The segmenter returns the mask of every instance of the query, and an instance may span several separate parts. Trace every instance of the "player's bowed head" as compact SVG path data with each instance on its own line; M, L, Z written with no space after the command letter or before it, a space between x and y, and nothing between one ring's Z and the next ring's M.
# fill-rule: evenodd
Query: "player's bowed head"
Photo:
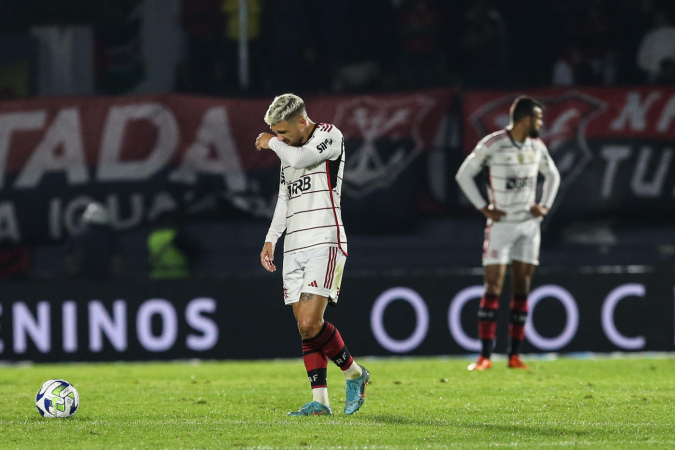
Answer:
M290 93L286 93L276 97L270 105L264 119L276 136L278 140L290 146L300 146L307 140L312 130L314 123L308 118L304 101L298 96ZM256 147L258 150L265 149L269 149L269 141L274 135L265 132L259 134L256 140Z

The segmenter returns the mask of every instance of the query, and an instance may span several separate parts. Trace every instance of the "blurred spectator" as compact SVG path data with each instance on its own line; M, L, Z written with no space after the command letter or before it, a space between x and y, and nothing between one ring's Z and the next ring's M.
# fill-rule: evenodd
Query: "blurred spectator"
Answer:
M397 52L396 39L396 23L393 5L390 0L348 0L347 31L345 42L346 47L339 50L339 66L336 70L332 88L337 91L351 91L380 90L386 85L392 83Z
M216 81L217 67L223 65L223 45L222 41L225 22L225 17L220 6L222 0L183 0L181 13L182 19L182 27L186 34L186 61L178 67L177 72L176 86L178 90L183 92L202 93L214 92L216 88Z
M617 15L616 22L616 27L619 31L616 35L614 43L618 56L617 60L618 68L618 82L624 84L636 84L644 81L644 76L636 63L636 58L641 40L651 28L653 24L655 8L654 0L621 0L615 11Z
M615 84L617 79L617 53L614 47L616 28L607 11L606 5L603 0L594 0L585 2L572 2L560 4L556 8L556 13L560 18L562 25L560 32L561 39L559 43L560 51L554 64L552 84L568 86L577 84L588 85L600 84L609 85Z
M637 64L646 74L647 81L652 82L656 81L662 69L662 60L670 58L675 60L675 26L672 25L669 16L665 10L658 10L655 15L653 29L644 36L639 48L637 58Z
M473 87L502 86L506 81L508 62L508 38L504 21L500 12L495 8L488 7L485 0L475 0L469 7L464 16L463 33L461 39L462 58L464 65L464 75L463 80L466 85Z
M399 29L401 45L401 76L404 86L413 88L441 84L447 80L447 62L443 53L442 38L443 30L447 28L444 22L445 17L435 0L410 0L399 16Z
M66 244L64 261L67 274L75 278L101 280L121 275L123 264L123 256L115 232L111 229L109 213L104 206L98 203L90 203L86 209L82 218L83 224L82 228L71 236Z
M656 84L669 85L675 85L675 59L671 58L666 58L661 61L660 71L655 80Z
M553 70L552 82L550 83L554 86L572 86L578 83L578 80L583 79L582 73L585 69L583 56L578 48L570 46L564 50L554 65Z
M276 1L270 1L266 8L269 15L269 24L270 41L266 53L265 60L262 64L263 68L267 71L266 76L275 91L279 92L293 90L297 87L298 75L294 69L302 66L304 46L307 40L305 36L308 21L305 12L303 0L286 0L282 2Z
M171 279L186 278L191 275L192 268L199 254L199 249L196 243L180 228L176 214L172 212L168 212L159 217L157 228L149 235L147 243L148 258L151 268L150 277L154 279Z
M98 5L101 10L99 14L105 18L98 21L95 27L95 86L99 93L117 95L129 92L142 82L146 75L146 68L142 52L142 34L143 16L141 12L141 0L117 0L113 2L102 2Z

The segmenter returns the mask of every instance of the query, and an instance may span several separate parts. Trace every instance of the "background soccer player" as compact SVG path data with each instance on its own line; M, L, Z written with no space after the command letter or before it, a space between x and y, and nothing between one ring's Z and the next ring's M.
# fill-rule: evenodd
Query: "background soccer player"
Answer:
M275 98L265 115L265 121L276 134L261 133L256 140L257 149L269 149L275 152L281 161L279 194L274 215L261 255L261 263L266 270L273 272L277 269L273 263L275 246L280 236L286 231L283 267L283 287L285 303L292 306L303 342L303 357L313 394L313 401L304 405L299 411L288 413L293 416L333 414L329 404L326 375L328 357L341 368L346 378L346 393L345 414L354 414L364 402L365 388L370 376L366 369L354 362L337 329L322 318L328 303L337 304L347 253L347 239L342 221L340 200L345 159L344 140L341 132L332 125L312 122L307 116L303 99L292 94L285 94Z
M485 293L481 300L478 316L479 336L482 342L482 351L477 361L469 366L469 370L485 370L491 367L490 357L493 348L496 329L496 316L507 265L512 263L513 273L513 296L511 304L508 351L510 368L528 368L519 357L520 346L524 338L524 329L528 313L527 298L535 268L539 263L540 223L553 204L560 182L560 175L544 143L539 138L539 131L543 123L543 106L530 97L520 96L514 102L510 109L511 123L508 128L491 134L482 139L461 166L456 176L457 182L472 203L487 219L483 256ZM489 204L485 201L473 179L483 168L488 168L488 188ZM538 204L535 199L538 172L544 175L543 194Z

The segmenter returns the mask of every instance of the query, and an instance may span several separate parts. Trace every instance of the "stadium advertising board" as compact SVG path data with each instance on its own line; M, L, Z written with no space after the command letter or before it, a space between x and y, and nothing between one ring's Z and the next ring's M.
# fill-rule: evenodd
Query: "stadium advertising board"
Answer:
M193 281L128 282L115 284L79 283L53 285L47 282L9 283L3 285L3 298L0 302L0 360L67 361L140 360L189 358L242 359L299 357L301 344L291 310L283 305L279 277L272 275ZM674 278L671 273L638 269L618 271L611 273L585 272L540 273L530 298L530 317L527 323L525 353L640 351L672 351L675 346ZM338 327L354 355L449 355L475 353L481 348L477 336L476 314L482 290L482 276L439 272L430 273L370 274L346 273L339 306L327 310L326 318ZM505 352L508 321L508 297L503 295L498 322L496 352Z
M80 226L80 217L87 204L95 199L110 208L114 228L120 231L129 230L153 221L164 211L178 210L190 216L239 217L254 216L271 218L275 206L279 180L279 160L271 151L256 152L254 144L256 135L268 129L263 118L271 99L249 100L218 99L176 95L75 99L42 99L0 102L0 245L47 243L61 240ZM348 97L306 98L307 108L312 120L334 123L344 133L349 154L343 188L344 194L351 198L352 227L359 227L359 210L381 211L376 216L383 222L411 216L410 211L417 206L416 189L420 176L400 177L414 167L419 155L430 147L452 99L452 89L443 89L410 94ZM394 197L393 188L405 194ZM398 208L385 208L394 201Z
M542 136L562 175L561 187L552 211L557 218L604 217L609 213L621 215L625 218L646 217L663 218L665 212L675 213L675 163L673 159L675 147L675 88L641 87L632 89L616 88L543 89L524 92L543 102L546 108ZM508 125L508 108L518 93L508 92L474 92L465 94L463 105L464 125L464 151L469 153L481 138Z

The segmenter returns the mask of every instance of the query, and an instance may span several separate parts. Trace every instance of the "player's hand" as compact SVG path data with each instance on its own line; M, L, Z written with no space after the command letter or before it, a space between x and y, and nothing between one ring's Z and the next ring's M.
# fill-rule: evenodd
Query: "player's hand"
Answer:
M273 135L269 133L264 132L259 134L256 140L255 144L258 151L262 150L263 149L269 149L269 142L272 137L274 137Z
M276 271L276 267L273 263L275 246L270 242L266 242L263 248L260 256L262 265L267 271L272 273Z
M534 218L542 217L548 214L549 210L547 207L539 205L535 205L530 208L530 212L531 212Z
M502 217L506 215L506 212L496 209L493 205L489 205L485 207L484 207L480 210L483 215L494 222L498 222L501 218Z

